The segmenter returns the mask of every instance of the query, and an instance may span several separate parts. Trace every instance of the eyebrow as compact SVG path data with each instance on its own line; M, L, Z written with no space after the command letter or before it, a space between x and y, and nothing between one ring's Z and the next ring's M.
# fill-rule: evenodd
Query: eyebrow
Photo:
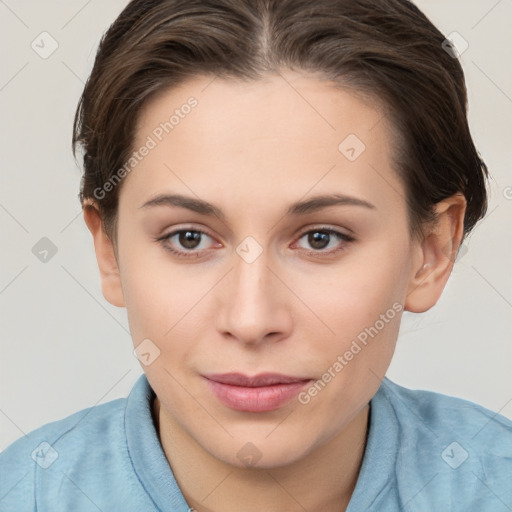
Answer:
M284 216L296 216L308 214L332 206L340 205L347 206L357 206L375 210L377 209L374 205L364 200L355 197L339 194L333 194L329 195L318 195L304 201L299 201L290 205ZM184 208L206 216L215 216L222 220L225 220L225 216L221 210L214 205L203 200L179 194L161 194L144 203L140 208L146 209L155 207L164 206L170 207L175 206Z

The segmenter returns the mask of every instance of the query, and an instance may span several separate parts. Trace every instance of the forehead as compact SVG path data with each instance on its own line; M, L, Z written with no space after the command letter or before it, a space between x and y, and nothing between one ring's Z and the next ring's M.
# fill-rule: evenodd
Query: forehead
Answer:
M216 194L221 200L227 189L234 196L250 196L254 199L294 199L310 190L324 192L335 187L344 193L382 195L382 187L395 196L400 185L394 172L391 157L391 130L382 110L375 104L364 101L354 94L311 75L289 72L268 76L261 80L244 82L211 77L197 77L175 88L162 92L148 103L140 113L133 149L138 150L151 139L153 147L126 178L131 199L142 199L167 188L209 197Z
M266 75L260 80L245 81L207 76L193 78L173 89L163 90L142 108L137 128L137 142L143 142L143 137L164 122L169 120L173 113L182 109L191 111L174 119L173 135L175 139L188 135L187 125L192 125L195 139L204 147L216 146L229 147L232 141L249 137L253 140L275 140L277 144L287 140L301 144L306 140L311 140L314 145L330 150L348 129L356 132L362 138L368 138L368 134L384 116L376 101L363 101L360 95L310 74L289 71L277 74ZM190 98L196 100L197 106L192 109L185 108ZM191 120L186 123L180 122L187 118ZM182 125L178 131L178 124Z

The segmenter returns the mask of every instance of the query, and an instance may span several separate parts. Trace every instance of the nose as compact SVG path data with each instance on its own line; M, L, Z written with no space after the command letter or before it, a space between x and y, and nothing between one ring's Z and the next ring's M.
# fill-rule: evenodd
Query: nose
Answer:
M276 271L270 268L268 259L265 250L255 261L248 263L234 253L234 268L226 277L227 281L223 289L223 294L219 312L216 318L218 332L246 344L255 345L272 341L278 341L288 337L293 327L289 301L290 293L283 284L281 280L276 277Z

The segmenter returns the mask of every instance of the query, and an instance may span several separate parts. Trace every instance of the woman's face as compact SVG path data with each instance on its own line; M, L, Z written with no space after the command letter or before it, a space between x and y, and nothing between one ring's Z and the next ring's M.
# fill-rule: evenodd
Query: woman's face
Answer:
M402 307L409 292L420 248L409 237L404 187L392 167L390 126L382 113L351 95L309 75L289 72L246 83L199 77L156 98L146 106L139 120L134 150L146 146L121 188L119 207L118 238L120 280L132 336L148 380L159 398L163 421L181 430L217 459L241 466L250 450L254 464L271 467L294 462L329 441L363 411L378 388L391 360L397 338ZM264 387L270 380L253 389L213 381L233 373L251 377L267 373L286 375L294 382ZM183 196L179 201L164 196Z

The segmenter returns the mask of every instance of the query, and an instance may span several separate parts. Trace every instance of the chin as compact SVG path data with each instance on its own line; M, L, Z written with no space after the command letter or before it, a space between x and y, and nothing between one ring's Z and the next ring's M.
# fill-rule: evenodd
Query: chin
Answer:
M282 432L281 435L276 435L274 439L269 438L265 439L265 436L254 436L248 435L231 439L225 444L216 444L213 446L203 446L213 457L225 463L241 469L274 469L290 465L306 456L313 448L313 446L305 446L304 439L291 439L290 436L284 436Z

